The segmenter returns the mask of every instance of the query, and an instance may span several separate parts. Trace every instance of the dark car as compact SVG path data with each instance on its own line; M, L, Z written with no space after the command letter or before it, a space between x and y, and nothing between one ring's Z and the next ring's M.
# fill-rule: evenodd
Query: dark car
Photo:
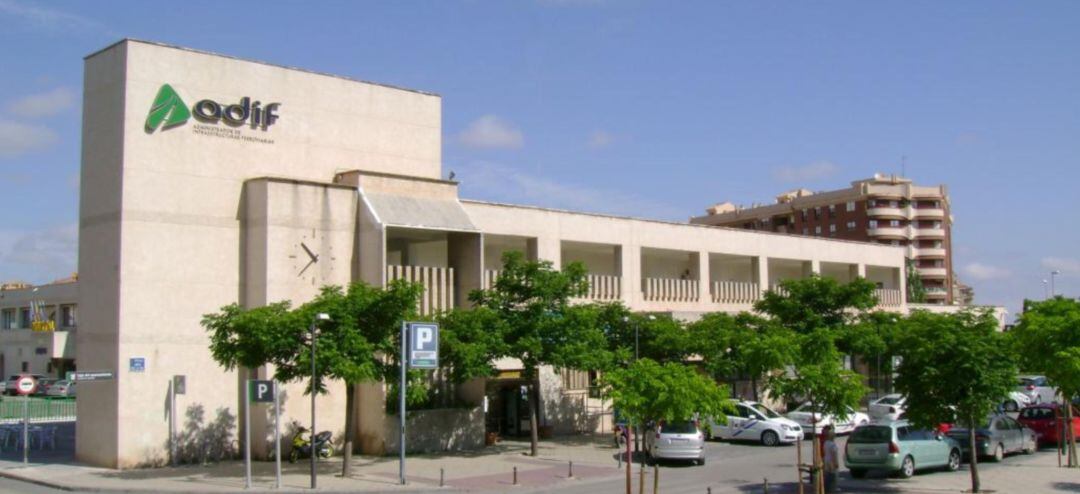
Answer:
M14 396L18 394L18 392L16 384L18 380L24 376L28 376L33 378L39 382L43 379L46 379L44 375L20 373L19 374L15 374L9 377L6 382L6 386L4 389L4 394Z
M1024 408L1018 416L1018 422L1035 431L1040 444L1058 444L1063 428L1064 419L1061 415L1061 407L1056 403L1045 403ZM1072 425L1075 436L1080 436L1080 417L1073 416Z
M993 461L997 462L1002 460L1006 454L1018 452L1033 453L1037 447L1037 439L1035 431L1025 427L1015 420L1005 414L995 414L988 417L975 432L976 446L976 454L982 457L988 457ZM949 430L948 436L956 440L961 446L965 455L970 455L969 430L958 425Z

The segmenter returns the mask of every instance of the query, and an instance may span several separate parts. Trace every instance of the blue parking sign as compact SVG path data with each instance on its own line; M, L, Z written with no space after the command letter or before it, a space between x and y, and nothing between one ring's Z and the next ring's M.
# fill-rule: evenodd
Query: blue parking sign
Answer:
M132 372L140 372L140 373L145 371L146 359L143 357L133 357L129 359L129 371Z
M408 324L408 341L409 345L408 358L408 366L417 369L436 369L438 365L438 325L433 323L425 323L413 322Z

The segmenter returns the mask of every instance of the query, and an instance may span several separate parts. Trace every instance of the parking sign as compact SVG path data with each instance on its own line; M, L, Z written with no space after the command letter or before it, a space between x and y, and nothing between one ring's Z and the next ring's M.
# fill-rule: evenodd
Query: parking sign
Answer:
M408 323L408 342L409 346L408 357L408 364L410 368L425 369L436 369L438 365L438 325L434 323L420 322Z
M274 390L273 381L269 380L250 380L248 381L250 388L249 393L252 402L261 403L274 403Z

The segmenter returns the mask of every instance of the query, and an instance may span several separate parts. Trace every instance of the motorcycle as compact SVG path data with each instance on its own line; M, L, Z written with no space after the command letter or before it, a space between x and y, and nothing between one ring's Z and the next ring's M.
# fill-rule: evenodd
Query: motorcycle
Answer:
M312 450L311 440L303 437L308 431L306 428L300 427L292 438L292 447L289 458L289 463L294 463L302 458L311 458ZM324 431L314 435L315 451L319 458L329 458L333 456L334 450L330 441L332 436L331 431Z

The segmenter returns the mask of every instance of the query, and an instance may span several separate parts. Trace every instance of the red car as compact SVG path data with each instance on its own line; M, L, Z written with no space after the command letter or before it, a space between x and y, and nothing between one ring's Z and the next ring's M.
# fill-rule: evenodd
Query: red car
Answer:
M1060 434L1063 432L1058 416L1061 412L1059 403L1044 403L1043 404L1033 405L1022 409L1018 417L1018 422L1036 432L1039 444L1049 443L1058 444ZM1074 416L1072 420L1073 433L1080 438L1080 418L1076 414L1074 409Z

